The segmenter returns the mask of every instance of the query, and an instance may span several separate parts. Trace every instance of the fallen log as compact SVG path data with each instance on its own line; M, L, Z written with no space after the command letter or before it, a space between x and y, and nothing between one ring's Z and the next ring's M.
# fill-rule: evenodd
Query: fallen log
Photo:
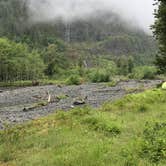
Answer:
M50 103L46 102L39 102L41 103L37 103L31 106L27 107L25 107L23 108L23 112L27 112L35 109L41 107L46 106Z

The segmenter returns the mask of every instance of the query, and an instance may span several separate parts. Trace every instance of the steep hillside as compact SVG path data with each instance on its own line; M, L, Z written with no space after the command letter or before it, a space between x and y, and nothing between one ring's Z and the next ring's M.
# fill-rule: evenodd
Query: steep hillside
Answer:
M128 54L153 52L155 49L155 44L152 38L149 37L141 30L139 28L129 27L128 23L122 19L119 15L109 12L99 12L98 16L92 16L86 20L84 19L70 23L66 24L61 21L52 22L48 24L44 23L40 23L32 24L29 20L29 15L27 11L26 1L14 0L0 0L0 37L6 36L17 41L25 42L29 45L35 47L46 46L57 41L57 37L67 42L97 42L102 41L99 45L99 49L97 53L105 52L117 55L118 54Z

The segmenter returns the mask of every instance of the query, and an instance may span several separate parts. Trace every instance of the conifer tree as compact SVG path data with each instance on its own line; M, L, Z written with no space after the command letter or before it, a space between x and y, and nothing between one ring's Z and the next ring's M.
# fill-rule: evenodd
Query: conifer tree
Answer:
M154 25L153 26L154 34L159 43L159 51L160 49L159 53L156 58L156 64L159 68L160 73L166 73L166 0L155 0L156 3L155 3L158 7L156 11L155 9L155 16L156 20Z

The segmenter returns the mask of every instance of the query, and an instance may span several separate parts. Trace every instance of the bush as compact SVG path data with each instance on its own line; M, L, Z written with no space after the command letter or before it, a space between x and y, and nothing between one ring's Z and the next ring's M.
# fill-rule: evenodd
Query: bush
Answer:
M150 160L152 162L156 162L154 163L164 160L166 160L166 123L157 123L151 124L147 123L143 134L143 140L141 148L141 156L146 158Z
M156 67L152 66L138 66L140 67L135 67L132 74L131 73L130 78L139 79L154 79L157 73L157 71Z
M101 70L94 69L90 71L89 76L90 81L94 83L105 82L109 82L110 80L110 73L105 70L101 69L103 70L99 69Z
M72 76L71 76L68 78L66 83L69 85L80 85L82 83L81 79L78 75L74 75Z

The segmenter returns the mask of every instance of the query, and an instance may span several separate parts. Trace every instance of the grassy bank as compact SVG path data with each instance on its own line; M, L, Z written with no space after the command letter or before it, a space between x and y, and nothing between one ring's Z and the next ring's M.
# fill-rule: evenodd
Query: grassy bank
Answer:
M95 110L88 107L80 108L76 108L68 112L59 111L58 113L49 116L14 128L1 131L0 136L0 166L82 166L156 166L154 165L165 166L166 164L166 91L157 89L134 95L130 95L114 103L108 103L104 105L99 109Z
M61 80L46 80L48 79L44 80L32 81L28 80L30 81L22 81L8 82L0 82L0 87L25 87L32 86L36 86L41 85L39 86L46 85L54 85L65 84L65 81Z

